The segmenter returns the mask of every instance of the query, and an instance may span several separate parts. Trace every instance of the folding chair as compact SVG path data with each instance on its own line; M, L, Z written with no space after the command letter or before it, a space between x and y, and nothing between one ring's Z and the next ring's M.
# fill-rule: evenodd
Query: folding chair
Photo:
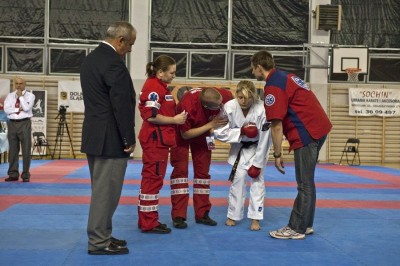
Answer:
M33 137L33 142L31 155L33 157L35 149L38 153L41 160L45 154L46 156L46 148L50 146L49 145L47 141L43 132L34 132L32 133Z
M361 165L359 153L359 148L360 140L357 138L349 138L346 142L344 148L342 152L342 156L341 156L339 164L341 164L342 160L344 155L346 155L346 160L348 165ZM352 156L354 157L351 158L351 155ZM351 159L351 164L350 162ZM350 156L350 160L349 159Z

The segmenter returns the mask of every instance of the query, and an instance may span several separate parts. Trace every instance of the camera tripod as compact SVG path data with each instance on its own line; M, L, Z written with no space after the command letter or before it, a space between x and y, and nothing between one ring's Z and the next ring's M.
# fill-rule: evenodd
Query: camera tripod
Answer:
M57 149L58 146L58 159L60 159L61 149L64 133L64 129L66 129L69 141L73 156L74 160L76 158L75 155L73 146L69 130L68 125L65 120L66 120L66 113L64 108L64 110L60 109L59 113L55 119L59 118L57 133L54 147L53 152L51 158L54 159L56 149Z

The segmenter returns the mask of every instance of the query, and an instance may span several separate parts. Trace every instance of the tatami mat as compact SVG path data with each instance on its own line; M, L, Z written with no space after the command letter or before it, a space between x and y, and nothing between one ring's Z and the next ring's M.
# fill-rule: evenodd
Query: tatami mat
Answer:
M114 236L128 240L130 254L119 256L87 256L86 224L90 194L90 180L86 160L33 160L32 165L32 178L30 183L14 182L4 182L8 165L0 163L0 265L278 265L399 265L398 252L400 245L400 170L382 167L365 166L353 167L319 163L316 173L317 193L317 209L314 227L316 232L303 240L277 240L268 236L268 231L287 225L296 190L293 164L286 164L287 175L280 175L271 164L266 167L266 207L261 232L249 231L249 219L242 220L234 227L225 227L227 198L230 183L226 180L231 168L226 163L214 162L211 167L212 185L211 199L214 204L210 215L220 223L215 228L194 223L192 205L189 209L188 228L184 230L173 229L170 235L153 235L141 233L137 227L137 199L140 183L141 161L130 161L120 204L114 217ZM164 187L160 193L160 219L171 227L169 191L169 167Z

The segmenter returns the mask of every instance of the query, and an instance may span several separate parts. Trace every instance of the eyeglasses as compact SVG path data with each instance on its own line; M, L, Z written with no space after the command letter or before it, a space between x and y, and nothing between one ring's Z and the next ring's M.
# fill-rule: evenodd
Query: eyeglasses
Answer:
M220 105L214 106L208 106L205 104L203 104L203 107L209 110L221 110L223 106L222 102Z

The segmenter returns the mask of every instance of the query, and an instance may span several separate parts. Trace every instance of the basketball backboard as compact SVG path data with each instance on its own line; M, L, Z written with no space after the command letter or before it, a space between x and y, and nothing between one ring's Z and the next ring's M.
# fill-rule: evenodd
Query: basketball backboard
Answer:
M368 47L332 47L332 73L346 73L346 68L356 68L361 69L360 74L368 74Z

